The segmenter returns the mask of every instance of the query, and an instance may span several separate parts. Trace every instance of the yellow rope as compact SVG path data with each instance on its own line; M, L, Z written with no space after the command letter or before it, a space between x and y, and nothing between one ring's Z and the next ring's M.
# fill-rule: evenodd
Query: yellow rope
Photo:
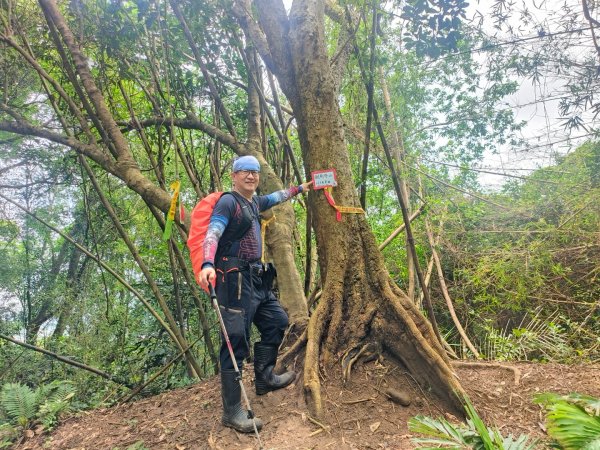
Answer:
M273 213L272 217L266 220L263 220L261 224L261 230L262 248L262 252L261 261L264 265L265 261L265 244L266 228L275 218L275 214Z

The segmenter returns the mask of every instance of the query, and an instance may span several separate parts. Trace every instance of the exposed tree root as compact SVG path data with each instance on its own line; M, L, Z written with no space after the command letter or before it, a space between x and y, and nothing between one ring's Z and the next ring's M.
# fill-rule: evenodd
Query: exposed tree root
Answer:
M373 359L381 354L381 344L378 342L368 342L358 348L356 347L347 350L342 359L342 371L344 383L350 380L351 372L353 366L361 357L365 359L365 362Z
M305 328L301 335L297 337L297 338L290 348L279 356L279 363L283 368L289 365L290 361L298 355L300 351L304 348L307 341L307 328Z
M352 370L361 359L374 357L384 352L403 364L424 389L431 389L452 413L459 416L463 414L462 402L463 392L444 349L429 322L415 305L391 279L365 222L358 219L356 234L360 239L344 241L341 245L350 247L336 256L345 255L326 265L327 269L322 275L325 281L321 298L308 322L306 330L283 357L284 361L298 356L305 344L303 383L305 398L310 415L318 420L323 417L323 401L321 391L321 379L327 369L338 363L342 364L342 375L345 382L350 379Z
M454 366L461 367L473 367L484 368L492 366L502 368L513 372L514 376L514 384L519 386L521 377L521 370L518 368L513 366L495 363L489 363L465 361L453 361L452 364Z
M292 352L297 346L306 342L306 333L308 322L308 317L307 320L300 322L292 322L288 327L285 333L280 346L280 351L283 351L285 353Z
M304 389L305 397L310 414L317 418L323 417L323 409L321 397L321 392L319 376L319 367L320 345L326 323L326 319L330 312L332 303L325 287L321 300L309 320L307 328L307 336L306 351L304 369Z

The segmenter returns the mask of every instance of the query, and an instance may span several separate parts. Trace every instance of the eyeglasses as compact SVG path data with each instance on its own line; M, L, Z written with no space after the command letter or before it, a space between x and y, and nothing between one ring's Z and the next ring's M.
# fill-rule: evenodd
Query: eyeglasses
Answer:
M260 172L255 170L240 170L236 173L238 173L243 177L248 177L246 176L251 175L254 177L258 177L260 174Z

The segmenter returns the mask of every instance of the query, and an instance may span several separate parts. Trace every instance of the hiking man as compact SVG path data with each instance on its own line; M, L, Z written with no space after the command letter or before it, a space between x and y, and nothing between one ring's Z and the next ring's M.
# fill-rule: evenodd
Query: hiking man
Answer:
M290 371L278 376L274 372L278 350L288 324L288 317L272 291L272 283L276 272L271 264L264 265L261 261L262 255L262 240L259 213L287 200L302 192L308 191L312 181L267 195L254 196L259 183L260 165L254 156L244 156L234 160L232 174L233 191L228 195L223 194L214 207L203 244L203 260L199 277L200 286L206 288L209 282L214 284L220 309L241 375L244 358L249 355L250 326L254 322L260 333L262 339L254 344L254 365L256 393L260 395L285 387L294 381L296 374ZM253 423L241 405L241 392L230 354L222 336L220 352L221 382L223 409L222 424L242 432L254 432ZM262 421L255 419L258 430L262 427ZM247 230L241 237L240 230Z

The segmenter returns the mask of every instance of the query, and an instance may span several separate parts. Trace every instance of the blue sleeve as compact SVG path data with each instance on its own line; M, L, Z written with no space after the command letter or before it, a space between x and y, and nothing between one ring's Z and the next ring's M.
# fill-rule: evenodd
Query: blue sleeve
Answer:
M276 191L270 194L262 196L258 196L256 199L259 207L260 212L267 210L277 205L290 199L303 191L299 185L298 187L291 187L287 189Z

